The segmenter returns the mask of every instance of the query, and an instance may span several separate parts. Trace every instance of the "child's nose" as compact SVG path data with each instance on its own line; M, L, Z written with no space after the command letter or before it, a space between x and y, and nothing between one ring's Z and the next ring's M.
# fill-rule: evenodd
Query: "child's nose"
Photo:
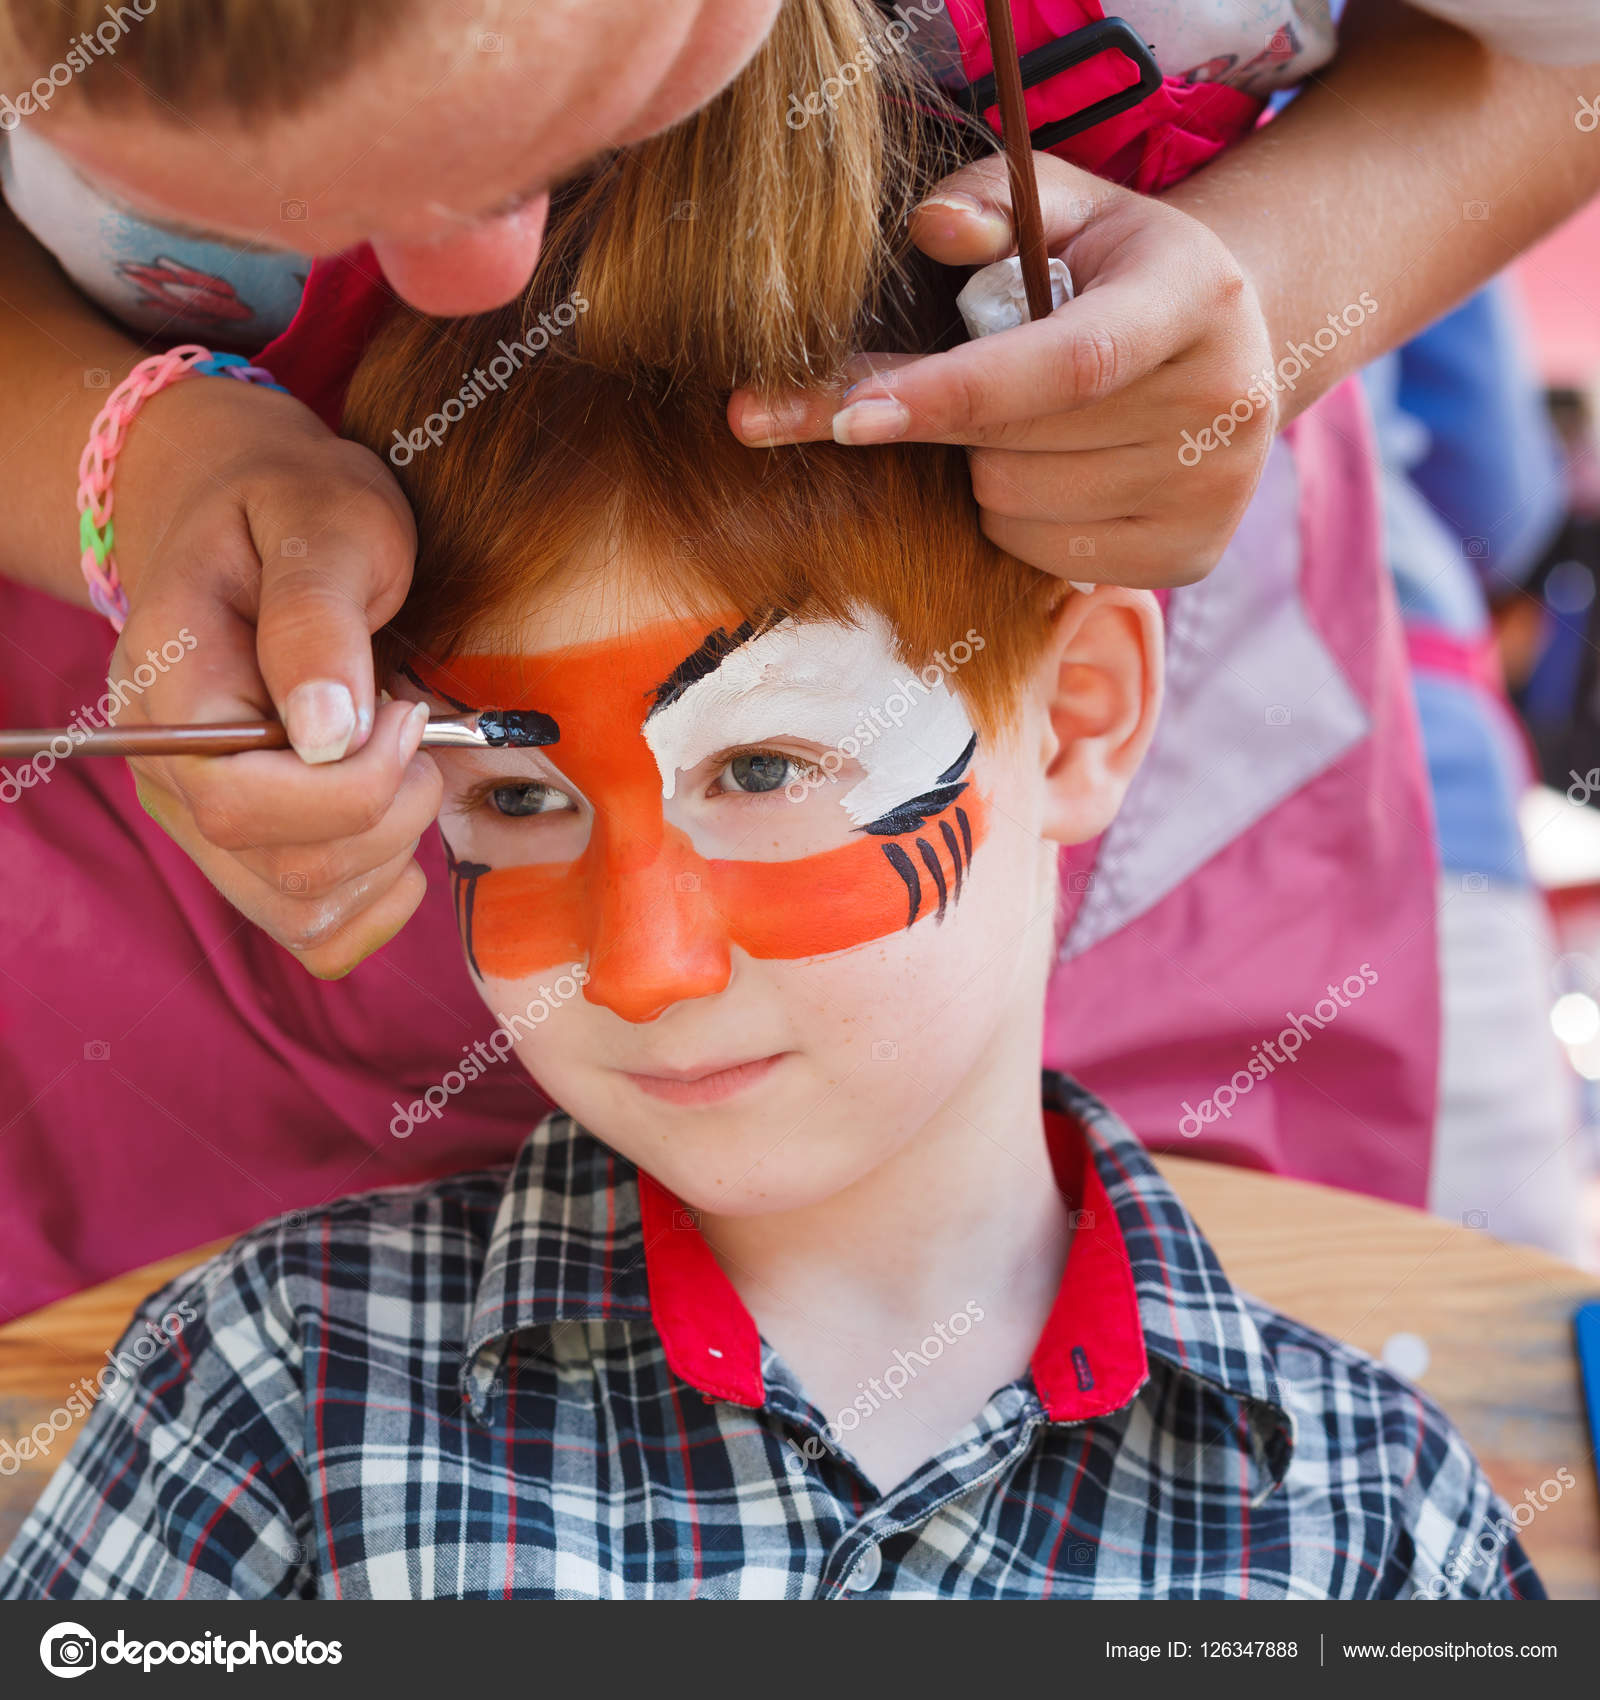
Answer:
M583 996L634 1023L653 1021L675 1003L716 994L726 988L731 975L731 956L725 925L703 883L704 866L682 834L669 827L654 856L642 864L636 855L602 854L590 895L591 915L589 977Z

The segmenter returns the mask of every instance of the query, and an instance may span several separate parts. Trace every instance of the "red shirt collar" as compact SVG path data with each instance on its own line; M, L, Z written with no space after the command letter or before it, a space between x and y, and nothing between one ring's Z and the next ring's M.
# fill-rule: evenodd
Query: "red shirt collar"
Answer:
M1050 1420L1070 1424L1108 1415L1128 1405L1148 1378L1148 1363L1132 1268L1119 1222L1090 1154L1085 1132L1073 1116L1046 1111L1046 1133L1056 1181L1074 1215L1073 1239L1060 1287L1029 1364L1032 1378ZM676 1375L707 1396L752 1408L766 1403L757 1325L701 1234L698 1215L647 1174L639 1172L639 1191L651 1311L668 1363Z

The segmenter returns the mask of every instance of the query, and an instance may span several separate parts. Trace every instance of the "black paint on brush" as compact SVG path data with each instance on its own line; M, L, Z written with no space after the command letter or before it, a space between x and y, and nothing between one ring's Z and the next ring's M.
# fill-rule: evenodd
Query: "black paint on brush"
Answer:
M553 745L560 741L559 725L551 716L535 710L515 710L486 709L478 711L478 729L491 748L523 748Z

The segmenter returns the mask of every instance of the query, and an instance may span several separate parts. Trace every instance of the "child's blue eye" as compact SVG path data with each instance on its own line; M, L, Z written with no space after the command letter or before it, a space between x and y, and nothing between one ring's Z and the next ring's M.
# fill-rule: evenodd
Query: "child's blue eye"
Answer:
M762 750L742 752L728 760L718 776L719 785L723 790L754 794L770 793L813 771L814 765L775 751Z
M495 811L507 817L524 817L572 809L575 805L571 797L554 787L538 782L520 782L497 786L488 794Z

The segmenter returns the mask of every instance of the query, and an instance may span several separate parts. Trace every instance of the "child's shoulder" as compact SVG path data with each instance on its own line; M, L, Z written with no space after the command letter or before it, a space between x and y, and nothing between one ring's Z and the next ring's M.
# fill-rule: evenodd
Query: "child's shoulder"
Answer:
M1294 1438L1288 1485L1325 1497L1332 1485L1344 1487L1348 1501L1382 1507L1389 1525L1388 1560L1409 1576L1408 1590L1430 1591L1444 1581L1456 1597L1494 1591L1509 1582L1510 1597L1526 1597L1541 1591L1516 1539L1521 1523L1509 1519L1487 1476L1456 1425L1428 1395L1371 1356L1245 1296L1245 1301L1278 1372L1277 1401L1291 1417Z
M1403 1447L1407 1461L1424 1465L1452 1448L1471 1464L1471 1454L1452 1422L1426 1394L1367 1353L1296 1320L1253 1297L1242 1295L1278 1373L1278 1399L1295 1421L1297 1450L1317 1446L1319 1435L1336 1444L1343 1455Z

